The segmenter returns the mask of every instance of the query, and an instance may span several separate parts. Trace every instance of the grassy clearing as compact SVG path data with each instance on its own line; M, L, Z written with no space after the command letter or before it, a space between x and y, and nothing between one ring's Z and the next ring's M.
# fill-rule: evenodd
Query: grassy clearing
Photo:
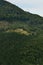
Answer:
M21 29L17 28L19 29L12 30L8 30L5 32L14 32L26 35L30 35L31 33L25 30Z

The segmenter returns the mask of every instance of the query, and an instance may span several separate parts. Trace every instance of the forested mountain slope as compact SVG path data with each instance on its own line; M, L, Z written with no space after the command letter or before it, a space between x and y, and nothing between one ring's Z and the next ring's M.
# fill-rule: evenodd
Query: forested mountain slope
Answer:
M40 16L35 14L32 14L23 10L17 6L10 3L4 0L0 0L0 65L43 65L43 17Z

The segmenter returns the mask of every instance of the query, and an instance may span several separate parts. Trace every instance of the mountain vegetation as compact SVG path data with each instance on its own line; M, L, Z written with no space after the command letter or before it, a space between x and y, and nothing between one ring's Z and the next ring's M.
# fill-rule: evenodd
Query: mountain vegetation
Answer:
M43 65L43 17L40 16L36 14L33 14L29 12L27 12L23 10L17 6L10 3L4 0L0 0L0 65Z

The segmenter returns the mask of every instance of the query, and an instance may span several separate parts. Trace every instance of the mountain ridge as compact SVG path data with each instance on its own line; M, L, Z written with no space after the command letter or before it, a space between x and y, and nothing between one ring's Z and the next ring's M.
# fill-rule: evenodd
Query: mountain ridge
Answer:
M41 28L42 30L43 26L43 17L42 17L38 15L32 14L29 12L27 12L23 10L17 6L11 3L4 0L0 0L0 31L2 27L2 31L4 28L4 30L9 29L13 29L17 28L17 27L22 29L22 28L29 31L31 29L36 29Z
M18 20L17 21L20 20L20 21L29 21L29 20L34 18L34 19L37 19L37 16L38 18L43 19L43 17L39 16L39 15L32 14L21 9L22 9L15 5L10 3L10 2L7 2L7 1L2 0L0 3L1 3L0 5L0 21L2 19L3 20L5 19L5 20L8 20L11 21L11 18L12 18L12 21ZM2 2L3 1L3 3ZM4 4L2 5L2 4Z

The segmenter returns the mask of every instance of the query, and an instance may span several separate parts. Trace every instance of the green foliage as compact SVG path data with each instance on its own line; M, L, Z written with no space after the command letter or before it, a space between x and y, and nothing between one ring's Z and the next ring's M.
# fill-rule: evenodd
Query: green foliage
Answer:
M10 22L17 21L23 22L27 22L29 24L34 25L43 24L43 17L41 17L37 15L26 12L21 9L15 5L12 4L3 0L1 0L0 3L0 18L1 22L2 20Z
M10 3L3 0L0 0L0 65L43 65L43 17L41 17L38 15L29 13L24 11L18 7ZM12 29L18 29L16 28L21 28L28 31L32 33L32 34L27 36L15 33L12 32L11 34L11 32L7 33L4 31Z
M41 38L38 34L38 36L30 35L28 36L22 35L15 33L0 33L0 64L3 65L43 65L43 39L42 35Z

